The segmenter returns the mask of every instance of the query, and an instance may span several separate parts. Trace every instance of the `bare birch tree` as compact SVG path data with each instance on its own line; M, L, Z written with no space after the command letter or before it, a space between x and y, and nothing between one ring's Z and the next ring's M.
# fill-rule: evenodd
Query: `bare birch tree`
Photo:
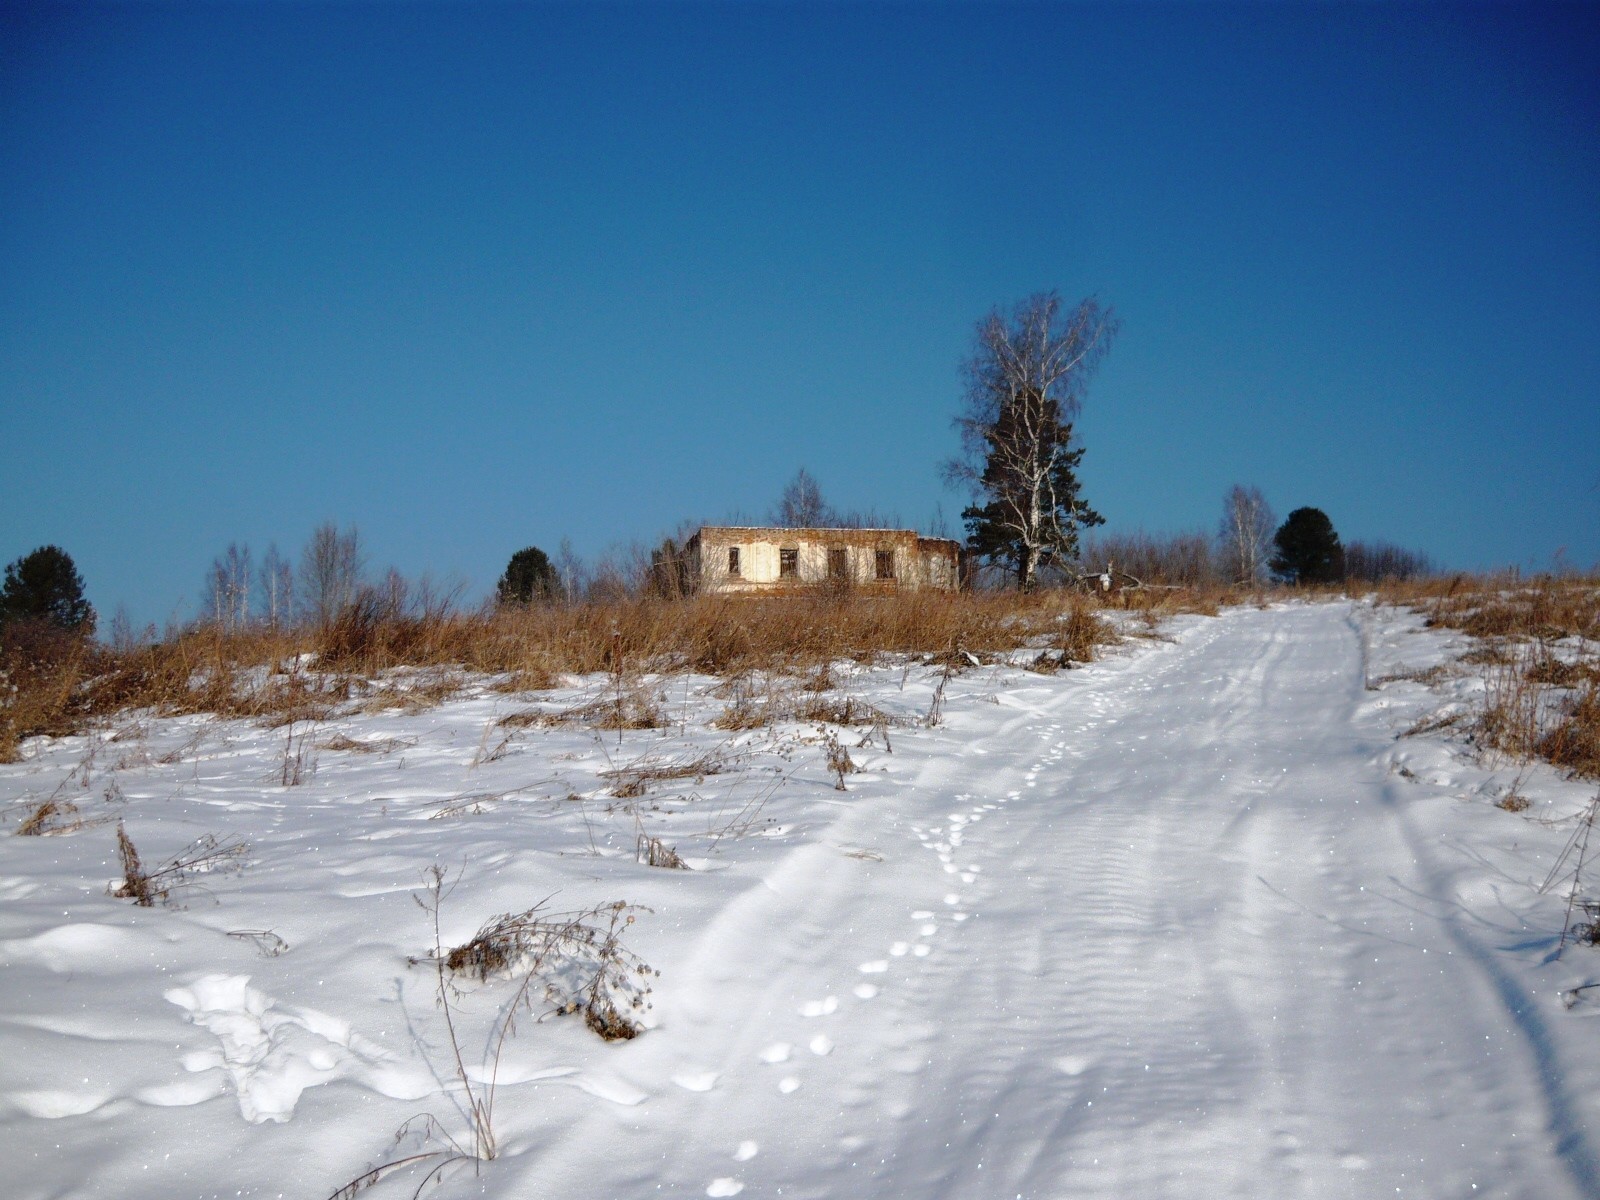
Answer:
M207 616L225 632L235 632L248 625L252 577L251 554L248 546L230 543L223 555L214 560L207 578Z
M271 628L277 629L287 624L290 618L293 600L293 567L281 554L273 542L264 554L258 573L259 613Z
M303 551L297 575L301 611L309 622L324 628L331 624L354 598L361 584L365 563L360 547L358 531L352 526L342 533L331 520L316 528Z
M770 518L775 526L787 528L812 528L831 525L835 518L824 498L816 481L802 466L785 489Z
M1226 495L1219 532L1220 557L1225 574L1234 582L1252 585L1262 582L1266 574L1276 523L1275 515L1259 488L1234 485Z
M945 466L948 481L969 486L979 501L962 512L969 532L968 547L976 555L1009 564L1021 589L1032 589L1040 567L1076 557L1078 530L1102 523L1102 518L1079 498L1076 469L1084 450L1073 445L1073 424L1090 379L1113 339L1118 325L1111 311L1090 298L1066 311L1058 294L1051 292L1028 297L1007 317L997 310L977 325L974 354L966 365L965 405L955 420L965 453Z

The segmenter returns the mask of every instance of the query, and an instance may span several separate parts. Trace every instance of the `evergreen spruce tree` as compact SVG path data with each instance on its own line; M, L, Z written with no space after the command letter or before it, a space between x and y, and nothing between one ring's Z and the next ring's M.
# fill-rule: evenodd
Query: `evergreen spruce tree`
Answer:
M1327 515L1318 509L1306 507L1292 511L1274 535L1275 552L1269 564L1274 574L1285 582L1297 584L1336 583L1344 579L1344 554L1339 537Z
M497 586L497 598L501 604L527 604L537 600L546 600L558 593L559 578L547 555L536 547L528 547L516 552L511 558L506 569Z
M1084 449L1073 444L1073 419L1095 368L1109 346L1117 325L1111 313L1090 298L1066 312L1055 292L1028 297L1007 317L996 311L977 326L975 355L968 361L966 406L955 422L962 435L965 454L945 467L949 480L971 486L977 501L962 513L972 554L1009 565L1023 590L1033 587L1040 567L1077 557L1079 529L1104 522L1080 497L1077 471Z
M0 623L39 621L68 631L91 635L95 626L95 612L83 595L83 581L70 556L56 546L49 544L7 565L0 593Z

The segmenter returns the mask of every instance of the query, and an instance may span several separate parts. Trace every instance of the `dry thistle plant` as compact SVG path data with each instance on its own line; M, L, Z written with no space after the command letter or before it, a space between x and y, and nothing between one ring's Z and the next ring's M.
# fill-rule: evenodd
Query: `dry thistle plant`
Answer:
M846 748L842 746L835 731L827 728L819 728L828 771L835 777L835 791L847 791L844 780L847 774L854 773L857 769Z
M119 821L117 831L119 854L123 870L122 881L110 888L110 894L118 898L130 899L141 907L151 907L157 903L171 904L171 889L192 881L196 876L221 872L230 873L242 869L249 845L236 839L220 840L214 835L205 835L154 870L146 870L134 844L127 834L123 823Z

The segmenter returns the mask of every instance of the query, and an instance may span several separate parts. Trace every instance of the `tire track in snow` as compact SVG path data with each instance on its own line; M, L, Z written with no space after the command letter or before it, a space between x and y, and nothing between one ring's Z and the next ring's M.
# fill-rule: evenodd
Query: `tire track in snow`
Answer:
M1540 1076L1555 1074L1535 1023L1507 1019L1522 999L1452 919L1418 911L1413 895L1449 902L1386 796L1388 733L1358 721L1362 684L1358 638L1340 605L1234 612L1192 628L1180 643L1002 694L1000 709L960 714L983 732L930 731L900 753L923 755L916 784L843 816L838 840L887 849L886 862L867 865L800 850L767 887L740 898L706 933L706 975L721 961L757 983L732 1011L707 994L682 1011L720 1083L700 1096L691 1138L652 1134L647 1105L610 1116L639 1168L593 1174L592 1160L537 1178L569 1195L681 1194L1069 1200L1076 1197L1577 1197L1594 1194L1593 1153L1572 1100ZM600 1145L592 1126L574 1145Z

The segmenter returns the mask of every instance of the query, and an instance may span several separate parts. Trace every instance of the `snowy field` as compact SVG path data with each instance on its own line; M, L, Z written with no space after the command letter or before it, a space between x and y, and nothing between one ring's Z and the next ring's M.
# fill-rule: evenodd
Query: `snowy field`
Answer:
M1594 787L1477 754L1459 730L1399 736L1483 686L1470 668L1385 681L1456 661L1469 642L1402 612L1331 602L1182 618L1082 669L1041 676L1014 666L834 665L829 698L873 717L845 727L797 720L730 732L713 721L799 691L801 680L646 679L663 728L598 731L574 714L609 697L610 678L568 678L558 690L510 696L478 678L443 704L380 708L360 702L314 727L130 715L87 738L28 743L24 761L0 769L0 1123L9 1198L327 1197L374 1166L473 1142L472 1100L492 1099L493 1162L418 1160L362 1194L406 1198L441 1164L428 1196L593 1200L654 1196L987 1198L1600 1197L1600 986L1600 951L1573 945L1556 957L1569 888L1544 884ZM579 1014L544 1015L593 981L584 952L554 953L531 981L513 965L440 1004L427 875L443 869L439 946L459 947L495 914L636 905L620 945L650 967L648 998L632 1040L602 1041ZM118 821L151 872L202 837L233 853L148 908L119 897ZM495 1055L495 1029L522 982L533 1005ZM50 836L11 836L51 796L63 801ZM649 838L677 851L689 870L640 863ZM1513 787L1533 804L1515 815L1495 806Z

